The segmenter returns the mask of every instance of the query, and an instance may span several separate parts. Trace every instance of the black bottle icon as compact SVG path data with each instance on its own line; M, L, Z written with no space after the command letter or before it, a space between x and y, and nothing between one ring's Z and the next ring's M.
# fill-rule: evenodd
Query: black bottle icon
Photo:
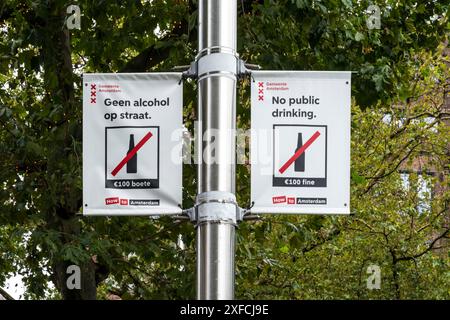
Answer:
M305 170L305 152L304 152L295 160L294 165L294 171L297 172L304 172ZM298 133L298 135L297 146L296 151L303 146L302 137L302 133Z
M127 167L126 169L127 173L137 173L137 153L135 153L131 159L127 162ZM129 143L129 149L127 153L128 154L133 150L135 146L134 139L134 134L130 134Z

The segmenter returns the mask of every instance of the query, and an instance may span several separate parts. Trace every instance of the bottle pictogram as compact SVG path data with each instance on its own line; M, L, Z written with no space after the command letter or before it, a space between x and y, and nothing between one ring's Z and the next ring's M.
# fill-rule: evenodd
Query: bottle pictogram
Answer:
M274 137L273 144L274 156L273 160L274 166L272 186L277 187L326 187L327 183L327 126L321 125L285 124L276 124L274 127Z
M106 127L105 160L105 187L119 189L152 189L159 188L159 127L151 126L121 126L119 127Z
M305 170L305 152L304 152L295 160L294 165L294 171L297 172L304 172ZM299 149L303 146L302 137L302 133L298 133L297 146L296 150L294 152Z
M127 167L126 169L127 173L137 173L137 151L133 156L127 163ZM127 154L129 154L135 147L134 138L134 134L130 134L129 141L129 148Z

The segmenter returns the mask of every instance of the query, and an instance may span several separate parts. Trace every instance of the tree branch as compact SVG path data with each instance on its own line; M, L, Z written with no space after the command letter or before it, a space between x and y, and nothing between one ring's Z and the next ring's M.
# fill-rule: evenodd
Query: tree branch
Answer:
M445 205L443 209L434 216L430 222L423 226L419 228L416 232L417 233L419 233L428 228L443 214L447 212L448 208L449 209L447 205Z
M156 48L156 44L147 48L135 57L128 62L123 68L118 71L122 73L131 72L143 72L148 70L168 58L171 48L170 46L160 48ZM169 39L164 39L160 41L166 41Z
M434 239L425 250L417 254L409 256L407 256L396 258L396 262L401 261L414 260L422 256L428 252L434 249L434 245L437 241L441 239L446 238L446 235L449 234L450 230L450 229L446 229L443 233Z
M393 169L389 170L386 174L386 169L383 169L377 176L371 177L365 177L368 179L373 179L372 183L363 191L361 195L363 195L369 192L378 182L380 180L390 175L396 171L404 161L408 159L409 157L413 152L421 143L418 143L410 149L404 157L395 165ZM395 158L398 159L398 156Z
M196 37L196 33L189 32L189 24L188 19L186 19L175 25L174 29L167 35L158 41L158 43L152 45L145 49L140 53L125 64L119 71L120 73L133 72L142 72L147 71L153 67L167 59L173 47L169 45L158 47L158 44L171 41L182 36L182 35L187 34L189 37L189 42L194 42ZM190 3L190 8L194 8L193 7ZM192 12L192 9L188 10Z
M338 236L341 232L341 230L339 229L335 229L329 234L328 235L325 239L321 239L321 241L320 242L316 242L308 246L301 249L301 252L304 254L310 251L311 251L317 247L333 239Z

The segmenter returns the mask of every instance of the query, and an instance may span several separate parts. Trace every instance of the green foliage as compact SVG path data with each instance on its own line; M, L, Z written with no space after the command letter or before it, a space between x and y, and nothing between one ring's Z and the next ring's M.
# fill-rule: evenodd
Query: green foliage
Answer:
M432 249L429 244L442 234L449 201L447 116L441 110L444 86L449 77L448 65L440 53L448 30L448 3L444 1L371 1L381 7L381 29L367 29L367 1L285 1L244 1L244 7L239 3L238 51L244 60L261 65L264 69L299 70L351 70L356 72L353 77L352 138L352 216L265 216L261 221L242 223L238 230L236 278L237 298L282 299L450 298L449 254L444 241L433 243L439 250ZM57 266L64 262L79 264L94 263L99 280L97 297L104 300L114 293L125 299L185 299L195 297L195 229L190 223L175 222L171 219L81 217L81 143L81 76L82 72L169 71L173 66L188 64L195 56L197 1L178 0L126 1L27 1L5 0L0 5L0 204L0 285L15 272L24 276L28 298L64 298L58 286ZM443 175L422 175L428 184L442 186L441 191L433 195L431 206L423 206L424 195L418 196L419 178L411 174L410 186L405 188L398 170L414 164L418 157L426 157L421 172L448 172ZM238 128L250 128L249 78L239 84L237 112ZM192 133L196 117L196 86L186 81L184 93L184 123ZM185 165L183 176L183 206L191 208L196 194L196 171L194 165ZM237 170L237 197L241 206L249 206L249 165L238 165ZM77 3L82 11L81 30L67 30L64 25L66 6ZM368 264L380 265L382 273L381 290L366 290ZM55 284L56 290L48 289L48 281ZM391 121L383 122L387 113Z
M239 51L244 59L257 63L270 70L350 70L355 72L352 78L353 93L359 106L369 106L380 100L391 102L393 90L405 80L405 74L416 51L437 48L448 29L448 2L439 2L427 1L419 5L414 1L344 1L286 0L284 1L265 1L263 5L253 2L252 11L240 20L239 39ZM381 12L381 29L369 29L366 22L370 15L366 12L369 5L378 5Z
M439 55L424 54L416 58L422 62L412 75L427 74L425 78L411 77L411 86L416 88L415 94L421 98L404 106L379 105L375 108L364 110L354 104L352 108L352 139L351 206L353 214L349 217L317 216L285 217L264 217L262 221L242 225L239 232L237 286L239 298L256 299L448 299L450 279L448 271L450 264L448 245L449 179L447 165L449 161L448 149L449 125L444 121L449 116L442 107L446 81L450 74L444 58ZM381 290L367 290L367 267L374 264L381 268ZM412 167L422 172L420 180L417 173L410 173L409 186L400 172ZM421 193L421 180L433 189L433 195Z

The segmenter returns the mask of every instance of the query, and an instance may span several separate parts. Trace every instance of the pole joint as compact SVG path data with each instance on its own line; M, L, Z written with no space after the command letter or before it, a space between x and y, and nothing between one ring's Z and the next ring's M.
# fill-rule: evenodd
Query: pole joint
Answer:
M230 49L219 47L212 47L204 49L198 54L193 62L189 65L177 66L172 69L175 71L182 71L182 79L201 79L215 74L222 75L228 74L233 77L237 75L240 79L251 74L252 70L260 70L261 68L259 65L246 63L245 61L239 58L238 54Z
M184 210L183 214L189 217L191 221L198 225L206 222L229 223L234 225L244 220L244 216L249 213L247 209L240 208L237 203L235 195L229 192L215 191L210 191L208 192L204 192L198 195L194 207Z

